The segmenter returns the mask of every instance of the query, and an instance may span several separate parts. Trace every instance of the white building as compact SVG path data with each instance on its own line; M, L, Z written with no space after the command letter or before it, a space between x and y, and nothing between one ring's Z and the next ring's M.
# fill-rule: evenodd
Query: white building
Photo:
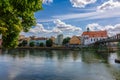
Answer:
M108 37L107 32L108 31L85 31L87 32L83 32L82 35L82 44L84 45L88 45L94 43L99 40L104 39Z
M59 34L61 35L58 35L55 41L55 44L60 45L62 45L63 39L63 34Z
M42 44L46 45L46 42L47 38L42 37L34 38L36 37L31 37L31 38L28 44L30 44L30 42L34 42L35 46L39 46L40 43L44 43Z

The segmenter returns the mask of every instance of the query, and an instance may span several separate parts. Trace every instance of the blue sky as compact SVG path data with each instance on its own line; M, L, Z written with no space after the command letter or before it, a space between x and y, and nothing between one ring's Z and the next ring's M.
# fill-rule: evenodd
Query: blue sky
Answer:
M118 33L119 33L120 27L120 0L43 0L43 10L36 12L35 15L37 21L37 25L33 28L32 27L28 33L25 33L23 32L21 33L27 36L32 36L32 35L40 37L44 36L48 37L53 36L55 36L59 34L64 34L65 38L67 36L71 36L75 35L80 36L84 30L85 32L86 30L86 28L89 27L91 31L100 30L107 30L109 35L114 35Z

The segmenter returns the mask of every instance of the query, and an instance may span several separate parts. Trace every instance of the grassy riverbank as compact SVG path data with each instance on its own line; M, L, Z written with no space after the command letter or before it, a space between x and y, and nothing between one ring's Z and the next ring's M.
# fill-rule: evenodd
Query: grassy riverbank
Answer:
M106 48L102 49L98 49L94 47L88 47L80 48L76 48L64 47L65 46L59 47L32 47L27 46L23 47L18 47L14 49L34 49L47 50L72 50L85 51L92 51L100 53L102 52L103 53L108 52L112 52L119 51L120 49L120 48L112 48L108 49ZM1 49L2 49L2 48L1 47Z
M73 48L61 47L18 47L15 49L36 49L47 50L47 49L50 50L67 50L68 48L68 50Z

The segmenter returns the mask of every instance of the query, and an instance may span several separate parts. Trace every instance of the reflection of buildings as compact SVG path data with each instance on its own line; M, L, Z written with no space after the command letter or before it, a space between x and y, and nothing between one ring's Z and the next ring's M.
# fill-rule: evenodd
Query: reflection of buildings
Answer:
M55 43L58 45L62 45L63 39L63 34L61 34L57 36Z
M84 45L88 45L94 43L99 40L104 39L108 37L107 32L108 31L88 31L90 30L87 31L82 33L82 44Z

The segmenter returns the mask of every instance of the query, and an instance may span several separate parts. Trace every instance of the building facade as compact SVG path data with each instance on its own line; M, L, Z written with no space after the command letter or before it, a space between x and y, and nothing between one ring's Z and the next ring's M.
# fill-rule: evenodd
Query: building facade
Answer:
M29 43L34 42L35 46L39 46L40 43L44 43L42 44L46 45L46 42L47 38L41 37L37 38L33 37L32 36L28 44L31 44Z
M76 45L80 45L81 43L80 37L78 36L74 36L70 39L69 43L70 45L74 45L75 44Z
M87 32L83 32L82 35L82 44L84 45L88 45L94 43L99 40L104 39L108 37L107 32L108 31L85 31Z
M63 34L59 34L61 35L58 35L55 41L55 44L60 45L62 45L63 39Z
M69 42L69 46L72 47L79 47L81 44L81 40L80 36L73 36L70 40Z

